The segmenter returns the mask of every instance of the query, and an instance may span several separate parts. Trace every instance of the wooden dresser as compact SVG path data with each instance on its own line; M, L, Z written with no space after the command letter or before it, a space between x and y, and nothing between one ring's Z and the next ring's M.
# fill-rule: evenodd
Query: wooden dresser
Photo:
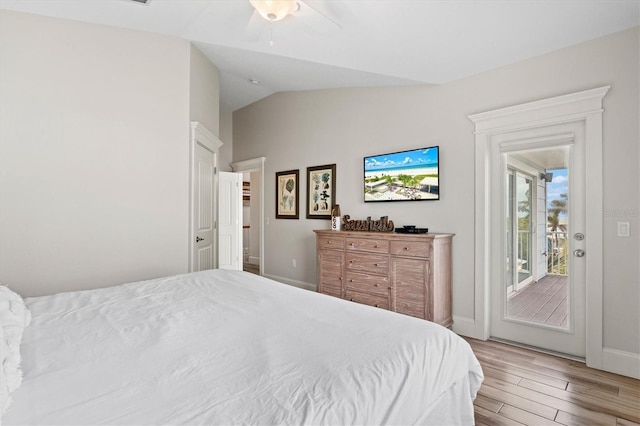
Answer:
M449 328L452 323L451 295L452 287L452 267L451 254L453 234L409 234L374 232L352 232L325 230L315 230L317 243L317 276L318 292L424 319L435 322Z

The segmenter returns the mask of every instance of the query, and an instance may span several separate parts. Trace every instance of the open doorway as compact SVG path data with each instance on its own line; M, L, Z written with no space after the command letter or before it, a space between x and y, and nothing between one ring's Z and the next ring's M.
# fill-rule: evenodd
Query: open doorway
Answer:
M248 265L258 265L258 275L264 275L264 231L263 227L264 221L264 168L265 156L233 163L231 165L234 172L243 173L243 179L249 183L249 201L248 206L245 206L245 200L243 199L242 217L243 229L243 234L247 232L248 245L243 245L243 262L245 257L245 252L244 248L247 247L247 268L256 268ZM244 231L244 213L247 212L248 231Z
M252 225L252 211L254 214L258 213L256 203L257 194L252 194L252 180L255 186L259 178L257 170L252 172L243 172L243 202L242 213L243 235L242 239L243 249L243 271L259 275L260 268L259 249L259 232L255 232L256 225ZM252 198L254 201L252 208Z

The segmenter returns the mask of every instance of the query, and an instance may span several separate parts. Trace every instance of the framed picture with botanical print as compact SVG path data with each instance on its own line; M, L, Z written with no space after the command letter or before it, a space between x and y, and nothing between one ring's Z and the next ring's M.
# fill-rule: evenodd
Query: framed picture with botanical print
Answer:
M306 215L307 219L330 219L332 209L335 204L336 172L336 164L311 167L307 167L307 184L308 186Z
M288 170L290 171L276 172L276 219L299 219L299 170Z

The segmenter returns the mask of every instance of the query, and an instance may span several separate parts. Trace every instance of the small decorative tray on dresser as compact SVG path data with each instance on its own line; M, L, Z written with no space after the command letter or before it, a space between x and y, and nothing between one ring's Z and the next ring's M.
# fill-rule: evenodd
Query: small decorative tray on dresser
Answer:
M318 292L424 319L449 327L452 323L451 304L452 270L451 253L453 234L414 233L351 232L327 230L315 230L317 242L318 282Z

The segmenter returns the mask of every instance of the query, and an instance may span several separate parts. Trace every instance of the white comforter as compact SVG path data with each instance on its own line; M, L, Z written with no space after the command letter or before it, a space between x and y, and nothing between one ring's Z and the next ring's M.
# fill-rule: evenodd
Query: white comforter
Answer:
M25 299L33 317L31 325L24 330L22 349L24 380L4 417L3 424L340 424L473 424L473 400L482 379L482 371L468 344L449 330L432 323L302 290L239 271L212 270L108 288Z

